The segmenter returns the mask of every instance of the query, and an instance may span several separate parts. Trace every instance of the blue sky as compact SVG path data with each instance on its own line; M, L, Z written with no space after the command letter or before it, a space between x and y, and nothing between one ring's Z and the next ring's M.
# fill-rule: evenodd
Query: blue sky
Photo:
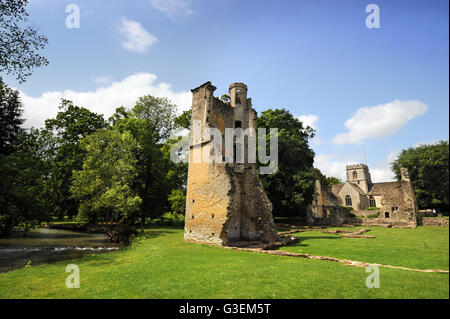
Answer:
M343 177L346 163L368 162L374 181L388 180L393 177L389 164L400 150L416 144L448 139L449 125L449 39L448 0L418 1L391 0L387 1L353 1L185 0L135 0L131 1L101 0L66 1L56 0L30 0L31 21L50 39L44 53L50 61L49 66L37 69L25 84L18 84L12 77L4 76L6 82L21 91L26 110L27 125L39 126L45 118L56 115L59 97L71 98L78 104L109 116L120 105L131 106L138 96L148 94L169 96L182 110L190 107L190 89L210 80L217 87L216 96L226 92L231 82L246 82L254 107L259 112L269 108L283 107L317 128L317 138L312 141L316 156L316 166L328 175ZM380 7L380 28L367 29L365 8L372 2ZM80 10L80 28L66 28L65 21L68 14L65 10L68 4L76 4Z

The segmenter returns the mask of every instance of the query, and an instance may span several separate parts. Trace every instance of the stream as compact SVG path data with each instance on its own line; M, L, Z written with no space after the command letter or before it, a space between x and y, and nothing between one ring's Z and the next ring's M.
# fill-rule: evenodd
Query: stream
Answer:
M88 233L65 230L39 228L24 232L14 232L7 237L0 238L0 273L22 268L31 260L31 266L47 263L52 263L64 260L75 259L88 254L109 252L120 249L121 245L110 242L109 238L106 234L92 233Z

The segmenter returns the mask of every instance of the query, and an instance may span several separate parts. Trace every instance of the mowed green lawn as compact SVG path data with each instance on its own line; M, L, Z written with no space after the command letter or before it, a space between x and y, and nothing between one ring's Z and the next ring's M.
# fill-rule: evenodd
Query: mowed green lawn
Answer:
M412 229L407 229L376 227L368 227L372 230L363 235L373 235L377 237L373 239L355 238L343 238L333 234L322 233L321 231L311 231L292 234L300 238L300 242L294 246L284 247L281 249L292 252L307 253L313 255L320 255L366 262L405 267L423 269L436 269L449 270L449 227L442 227L423 226ZM363 227L347 228L343 228L335 227L328 230L339 229L356 230Z
M0 275L0 298L449 298L449 278L447 274L426 273L380 268L380 288L367 288L365 284L367 275L364 268L347 266L333 262L278 256L184 243L182 229L159 228L147 230L149 237L122 251L85 257L80 259L21 269ZM357 246L370 239L355 239L355 246L345 239L333 239L319 238L334 236L313 232L299 233L303 240L297 245L284 249L364 260L370 257L379 263L398 261L401 265L445 268L445 258L448 266L448 241L435 246L430 242L443 241L444 228L430 227L415 230L377 229L373 234L390 236L391 240L386 239L384 249L380 251L380 258L375 258L375 251L358 255ZM404 252L392 241L425 241L419 234L427 234L427 242L434 249L446 245L446 251L440 251L444 256L438 257L433 256L431 261L413 262L411 255L418 246L411 246ZM78 264L81 274L81 289L69 289L65 287L66 267L68 263ZM417 253L416 258L427 259L432 255Z

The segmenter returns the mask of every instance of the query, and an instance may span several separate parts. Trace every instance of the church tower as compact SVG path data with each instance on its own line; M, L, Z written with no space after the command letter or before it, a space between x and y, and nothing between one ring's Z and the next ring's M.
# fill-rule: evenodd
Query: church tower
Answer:
M369 171L368 166L364 164L358 164L354 165L347 165L346 168L347 180L351 183L355 184L361 188L366 194L368 193L372 183L371 178Z

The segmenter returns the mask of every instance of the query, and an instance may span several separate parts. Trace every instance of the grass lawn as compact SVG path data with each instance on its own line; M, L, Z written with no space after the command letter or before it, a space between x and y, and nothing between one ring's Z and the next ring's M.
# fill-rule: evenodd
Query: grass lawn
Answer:
M0 275L0 298L449 298L449 275L443 274L415 272L380 268L380 288L366 289L365 282L367 275L364 268L351 267L328 261L322 261L238 251L203 245L187 244L183 243L183 229L156 228L147 230L148 238L136 242L130 247L118 252L87 256L80 259L21 269ZM421 227L417 229L398 230L394 229L377 229L372 232L379 237L370 245L362 243L371 239L328 239L335 236L318 232L299 233L302 240L298 245L283 249L363 260L369 258L377 262L395 264L396 260L400 265L433 268L448 268L448 228L430 227ZM66 267L70 263L78 264L81 274L81 289L69 289L65 287ZM432 253L424 254L429 250L422 248L424 240L431 248ZM382 247L384 242L384 247L364 252L366 247ZM447 242L441 243L446 230Z
M364 234L377 236L375 239L353 238L343 238L333 234L322 233L321 231L311 231L292 234L300 237L300 242L294 246L286 246L281 249L291 252L306 253L313 255L320 255L366 262L423 269L436 269L449 270L449 227L444 227L424 226L413 229L407 229L376 227L370 226L371 231ZM356 227L344 229L356 230L363 227ZM339 228L328 228L330 229L340 229Z

